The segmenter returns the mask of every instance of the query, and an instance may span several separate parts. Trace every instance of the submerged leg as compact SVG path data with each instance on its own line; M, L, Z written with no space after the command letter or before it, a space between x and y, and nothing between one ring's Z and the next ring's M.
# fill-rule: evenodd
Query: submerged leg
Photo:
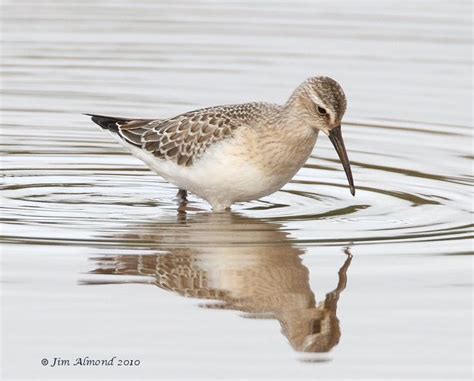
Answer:
M188 201L187 198L187 191L183 189L179 189L177 194L176 197L179 203L184 203Z

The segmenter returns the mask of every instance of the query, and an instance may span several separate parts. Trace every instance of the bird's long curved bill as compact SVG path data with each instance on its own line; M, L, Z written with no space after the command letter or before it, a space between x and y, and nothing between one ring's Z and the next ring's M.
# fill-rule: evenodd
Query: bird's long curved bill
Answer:
M355 188L350 164L344 143L341 130L341 126L337 126L339 127L334 128L330 131L328 136L336 150L337 153L341 161L349 183L350 191L353 196L355 195Z

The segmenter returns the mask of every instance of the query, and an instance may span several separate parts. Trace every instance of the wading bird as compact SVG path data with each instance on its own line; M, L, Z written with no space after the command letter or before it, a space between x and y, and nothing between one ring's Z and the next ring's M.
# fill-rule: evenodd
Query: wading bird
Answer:
M346 108L346 97L340 85L332 78L319 76L309 78L298 86L286 103L282 105L260 102L218 106L191 111L168 119L128 119L88 114L96 124L109 131L138 158L144 162L156 173L179 188L178 197L185 202L188 190L209 202L215 211L221 211L230 207L233 203L254 200L278 191L290 180L304 164L312 152L320 130L328 136L335 148L344 168L352 196L356 193L350 166L341 131L341 121Z

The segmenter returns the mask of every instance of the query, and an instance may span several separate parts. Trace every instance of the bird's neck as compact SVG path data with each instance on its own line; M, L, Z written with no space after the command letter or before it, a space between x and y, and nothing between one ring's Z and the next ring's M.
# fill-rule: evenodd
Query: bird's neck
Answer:
M295 174L308 158L314 147L318 134L318 130L314 130L306 123L300 119L284 116L274 123L278 124L271 128L267 127L267 130L259 136L259 145L261 147L262 156L260 160L262 165L273 175L288 176L288 180Z
M278 120L276 122L278 126L278 130L282 131L290 139L296 142L301 141L301 143L313 140L316 140L318 133L318 129L313 127L314 122L304 106L301 102L301 98L294 95L282 106Z

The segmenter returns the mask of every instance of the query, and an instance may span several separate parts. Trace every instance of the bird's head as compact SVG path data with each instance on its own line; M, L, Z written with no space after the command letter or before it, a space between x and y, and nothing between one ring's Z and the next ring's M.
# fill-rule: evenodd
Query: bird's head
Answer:
M329 313L320 308L314 308L300 309L296 311L287 311L284 316L280 316L280 322L283 334L287 337L294 349L301 352L329 352L333 347L337 345L341 336L338 317L334 314Z
M296 110L299 117L304 119L305 123L311 128L316 131L321 131L328 136L336 150L344 169L349 183L351 194L355 196L355 188L349 160L344 143L341 130L341 122L346 109L347 102L343 89L336 81L328 77L322 76L308 78L298 87L289 100L288 104L293 106Z

